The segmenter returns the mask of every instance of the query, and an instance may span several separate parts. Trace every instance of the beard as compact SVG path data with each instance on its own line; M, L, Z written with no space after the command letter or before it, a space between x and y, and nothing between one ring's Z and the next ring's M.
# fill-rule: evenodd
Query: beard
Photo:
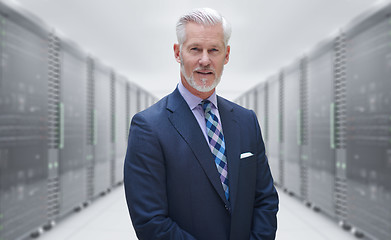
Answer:
M193 70L190 76L187 75L184 66L182 56L181 58L181 72L189 85L195 89L200 92L209 92L213 90L220 82L222 73L218 76L217 76L215 71L213 68L205 67L207 68L201 67L199 67ZM194 72L199 71L201 70L210 71L214 72L213 73L216 77L211 85L207 86L207 79L205 78L201 78L201 85L197 83L194 79Z

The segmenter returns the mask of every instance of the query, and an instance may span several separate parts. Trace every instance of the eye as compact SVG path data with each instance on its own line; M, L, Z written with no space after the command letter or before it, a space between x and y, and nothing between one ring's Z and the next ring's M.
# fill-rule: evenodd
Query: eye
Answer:
M199 48L195 47L194 47L189 50L191 51L199 51Z
M213 48L208 51L212 53L214 52L218 52L219 50L215 48Z

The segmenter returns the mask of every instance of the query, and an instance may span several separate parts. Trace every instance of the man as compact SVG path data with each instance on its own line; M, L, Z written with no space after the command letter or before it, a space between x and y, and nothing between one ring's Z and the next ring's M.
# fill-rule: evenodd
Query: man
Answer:
M125 159L124 178L126 197L132 222L139 239L165 239L169 240L184 239L213 240L274 239L277 226L276 215L278 208L278 199L269 168L260 129L254 112L243 108L216 95L215 88L220 80L224 65L228 63L230 50L228 43L230 35L230 28L224 18L212 9L197 9L181 17L177 24L178 44L174 45L175 58L181 67L179 84L175 91L148 109L135 115L131 124L127 154Z

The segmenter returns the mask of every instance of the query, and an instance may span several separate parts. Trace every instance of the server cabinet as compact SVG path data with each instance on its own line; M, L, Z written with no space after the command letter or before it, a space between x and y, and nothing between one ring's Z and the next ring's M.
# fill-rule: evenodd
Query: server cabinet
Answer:
M61 67L60 72L61 78L60 83L61 101L59 104L60 131L59 153L60 157L59 164L60 191L59 214L64 215L80 207L87 199L87 158L86 154L87 140L87 56L72 43L68 41L61 41L60 45L61 49L60 57L61 61Z
M123 181L123 164L126 152L128 134L127 130L128 126L127 115L128 114L127 107L128 92L127 85L127 79L121 76L117 76L115 80L115 90L114 88L115 97L113 98L115 101L113 112L113 134L113 141L114 147L112 167L112 185L118 184Z
M247 105L246 97L244 94L239 100L241 104L241 106L246 107Z
M157 103L159 99L157 97L153 96L152 98L153 100L152 104L153 104Z
M247 95L247 107L248 109L253 110L255 111L257 108L257 91L256 93L255 89L250 90L252 91L247 92L246 97Z
M243 100L242 102L243 96L243 95L239 97L234 101L238 104L238 105L243 106Z
M333 118L332 127L333 136L332 143L335 148L335 167L336 165L335 174L335 203L336 215L341 225L345 228L351 228L347 223L347 192L346 161L346 130L347 124L346 107L347 103L346 98L346 44L345 35L342 31L334 40L334 76L333 80L334 90L334 105L332 111Z
M235 99L234 102L239 105L241 105L241 97L239 97Z
M244 99L242 100L244 100L244 104L245 108L250 108L250 97L247 91L247 94L244 95Z
M298 139L300 151L300 157L299 161L300 171L300 197L307 201L308 199L308 180L309 158L309 151L310 153L308 134L309 136L309 114L308 77L308 61L307 57L300 58L300 100L299 107L300 105L298 120Z
M391 239L391 111L391 34L391 5L380 10L371 12L351 24L346 30L346 60L347 74L346 78L347 90L347 117L346 138L348 198L348 221L357 228L378 239Z
M246 108L248 108L248 98L247 94L243 94L243 96L241 98L241 102L242 104L240 105Z
M144 109L148 108L150 105L150 98L151 100L150 95L147 91L144 91L145 97L145 108Z
M248 98L246 93L248 92L245 93L243 94L240 100L241 100L242 104L241 106L245 107L246 109L248 106L248 100L247 102Z
M241 105L241 106L246 107L247 106L246 97L244 94L240 99Z
M127 123L128 125L127 132L127 136L129 133L129 131L131 120L133 117L138 111L138 99L137 86L133 84L129 83L128 84L128 110L129 114L127 115L128 119Z
M138 107L138 111L136 112L139 112L145 109L146 107L146 95L144 91L142 91L144 90L138 87L137 91Z
M142 91L143 101L142 100L143 104L143 110L147 108L149 105L149 93L147 92L143 89Z
M0 80L0 219L0 238L4 240L13 240L29 233L45 224L47 219L47 211L46 207L47 199L48 155L48 93L47 70L48 29L40 22L12 10L0 3L0 42L1 64L0 69L1 73Z
M141 101L142 103L141 96L141 92L138 86L136 86L136 91L137 107L137 111L135 112L139 112L142 110Z
M309 115L309 143L310 147L309 158L308 183L308 200L317 208L319 208L330 216L335 217L334 183L335 181L335 155L334 132L334 87L333 83L334 59L334 43L331 39L320 44L308 55L308 62L307 67L308 77Z
M284 185L288 190L290 192L299 195L301 183L300 178L300 138L300 108L300 68L299 61L297 61L283 70L284 78L283 93L284 91L283 106L283 127L284 131L282 147L284 161L283 178L285 180Z
M95 59L90 59L90 86L92 94L90 96L91 105L90 110L90 126L92 138L91 137L92 143L92 153L88 159L93 161L89 161L89 173L88 177L89 191L89 197L92 198L105 193L110 187L111 181L110 170L111 148L111 86L111 70L99 62Z
M146 94L146 104L145 108L149 107L152 103L152 99L150 94L148 92L144 93Z
M149 103L149 93L144 90L142 90L143 93L142 94L144 99L143 102L143 109L144 111L147 107L148 109Z
M152 101L153 101L151 94L149 92L145 91L145 95L146 101L145 109L152 105Z
M94 146L96 143L96 129L97 125L96 123L95 100L95 86L94 65L94 61L91 57L87 57L87 113L86 130L87 136L86 157L87 179L87 195L88 201L85 203L87 204L93 199L94 193Z
M149 103L148 107L153 105L155 101L155 100L154 96L150 93L149 94Z
M265 144L267 154L268 152L268 147L267 143L268 139L268 106L267 102L268 98L267 91L267 83L262 83L258 85L255 89L257 96L256 101L257 99L255 112L257 116L261 129L263 137Z
M265 142L268 147L268 159L272 174L276 184L280 186L284 186L284 181L282 172L283 170L283 162L281 150L282 132L282 96L282 79L281 75L275 75L267 79L268 89L268 101L267 99L269 113L268 120L269 118L268 131L268 137Z

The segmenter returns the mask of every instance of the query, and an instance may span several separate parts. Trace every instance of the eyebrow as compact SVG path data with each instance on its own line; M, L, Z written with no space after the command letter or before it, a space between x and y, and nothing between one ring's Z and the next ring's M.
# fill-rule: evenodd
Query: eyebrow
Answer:
M198 47L202 45L198 43L192 43L194 44L189 44L188 48L189 46L189 48L194 47ZM210 48L220 48L218 47L222 48L225 47L223 45L221 46L214 44L214 45L207 47Z

